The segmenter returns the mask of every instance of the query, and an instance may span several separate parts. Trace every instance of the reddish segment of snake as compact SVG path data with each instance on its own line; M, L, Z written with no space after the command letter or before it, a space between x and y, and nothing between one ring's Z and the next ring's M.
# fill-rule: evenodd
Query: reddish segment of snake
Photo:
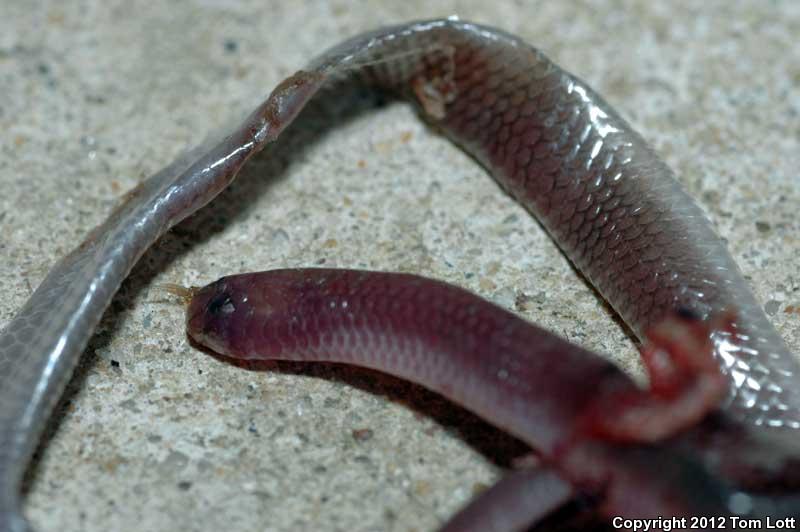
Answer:
M738 428L708 417L726 394L726 382L715 363L709 331L731 326L726 316L718 324L671 318L652 330L647 348L651 380L650 391L640 390L624 373L602 358L530 324L507 311L454 286L413 275L330 269L291 269L229 276L196 291L187 309L187 332L194 342L231 358L342 362L372 368L413 381L438 392L531 445L544 461L545 468L513 474L462 512L445 530L516 530L543 517L579 492L597 499L601 515L631 517L727 515L796 515L800 499L788 489L788 501L760 493L752 480L765 474L772 480L798 482L796 459L789 448L752 443L742 437L737 452L706 441L710 438L739 439ZM750 502L746 512L731 507L732 492ZM768 449L779 468L764 468L759 455ZM687 468L683 473L662 477L654 473L661 468ZM730 471L731 462L746 471Z
M25 305L0 334L0 531L28 529L19 512L19 484L45 424L94 328L119 285L145 250L169 228L208 202L232 180L246 160L276 138L320 88L349 75L411 97L440 128L487 167L500 184L536 215L562 248L639 336L676 308L686 308L706 321L732 311L737 317L732 327L711 331L716 359L729 379L729 397L724 406L727 418L749 437L756 434L772 436L800 428L800 413L797 382L798 364L765 317L723 245L692 200L680 189L671 172L633 130L589 87L519 39L493 28L450 19L413 23L357 36L324 53L305 70L284 81L236 130L216 144L200 148L141 184L81 245L55 266ZM736 455L724 430L717 439L726 443L725 457ZM787 453L773 452L771 457L785 457Z
M614 444L658 443L705 418L727 393L727 383L713 358L709 329L730 326L669 318L649 334L655 341L644 350L652 386L645 392L608 361L526 322L509 312L455 286L414 275L331 269L289 269L226 277L202 289L169 289L191 299L187 309L187 332L194 343L231 358L342 362L380 370L428 386L530 444L542 456L545 466L513 472L447 523L443 532L519 530L544 517L580 492L602 500L604 515L695 515L725 512L722 488L703 494L702 503L688 496L699 472L676 483L672 478L662 486L649 470L637 466L621 482L608 480L627 468L624 455L614 456ZM630 493L640 494L632 503Z
M540 454L545 466L542 470L516 473L481 498L448 525L447 530L514 530L541 518L579 492L598 500L600 513L607 517L686 516L750 514L730 508L731 491L746 489L757 471L773 480L800 480L786 465L795 460L790 451L777 446L770 449L782 465L778 471L763 470L757 456L765 447L751 446L743 438L740 452L733 454L710 443L699 444L697 438L736 434L736 430L708 418L727 392L727 383L714 361L710 330L730 328L730 316L713 323L677 318L667 319L649 333L651 341L646 348L651 384L649 391L640 390L627 376L609 362L457 287L414 275L331 269L291 269L230 276L195 291L187 309L187 332L194 342L230 358L342 362L380 370L418 383L436 391L524 441ZM762 505L756 515L799 511L758 493L738 494L749 499L751 508ZM654 474L653 464L675 469L682 461L693 462L686 474L662 476ZM744 474L726 469L731 464L751 469ZM716 462L701 457L710 454L716 456ZM481 516L493 516L491 525ZM791 505L800 502L790 494Z
M624 374L607 361L454 286L413 275L330 269L295 269L229 276L196 292L187 309L187 332L196 343L223 355L240 359L283 359L345 362L381 370L422 384L475 411L489 421L528 442L543 453L554 454L558 445L578 430L608 439L641 441L658 440L696 422L720 403L727 385L714 364L706 325L694 336L690 327L668 326L653 350L662 354L662 362L650 366L654 393L643 393ZM681 383L671 377L674 372L682 374ZM647 422L656 424L649 431Z

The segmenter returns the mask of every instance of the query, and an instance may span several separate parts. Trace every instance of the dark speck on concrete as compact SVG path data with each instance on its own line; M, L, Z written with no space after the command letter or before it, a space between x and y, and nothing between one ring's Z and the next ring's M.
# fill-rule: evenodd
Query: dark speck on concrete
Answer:
M771 226L769 223L761 221L756 221L755 224L757 230L761 233L766 233L770 231L771 230Z
M363 442L370 440L373 437L374 433L371 429L357 429L352 432L353 437L356 441Z
M223 44L225 52L230 53L234 53L238 51L238 44L235 40L231 39L226 39Z
M327 408L332 408L338 406L341 402L341 400L337 398L333 397L326 397L323 402L324 407Z
M119 406L125 409L135 413L141 413L141 411L138 407L136 403L133 399L128 399L121 402Z
M523 292L519 292L516 296L514 304L516 310L520 311L524 311L529 309L529 304L537 299ZM541 296L541 302L545 299L544 293L540 293L539 296Z
M188 481L180 481L177 486L180 490L184 491L188 491L192 486L192 482Z

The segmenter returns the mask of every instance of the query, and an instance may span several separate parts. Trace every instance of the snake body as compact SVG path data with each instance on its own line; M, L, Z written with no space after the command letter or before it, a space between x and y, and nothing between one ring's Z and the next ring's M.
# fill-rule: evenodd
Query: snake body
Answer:
M536 49L499 30L450 18L385 28L350 39L320 55L305 69L287 79L233 132L214 145L195 152L144 182L76 249L58 263L0 335L0 531L22 531L28 527L19 511L20 481L49 416L105 308L137 260L164 232L212 199L229 184L246 161L279 135L320 88L334 85L339 79L353 77L406 96L420 105L423 115L486 167L503 188L534 213L564 251L639 336L677 309L684 309L706 321L729 311L737 315L732 327L712 331L715 357L730 383L724 410L727 420L751 430L791 433L800 426L798 363L767 320L723 244L695 204L680 187L669 169L619 115L583 81L561 69Z

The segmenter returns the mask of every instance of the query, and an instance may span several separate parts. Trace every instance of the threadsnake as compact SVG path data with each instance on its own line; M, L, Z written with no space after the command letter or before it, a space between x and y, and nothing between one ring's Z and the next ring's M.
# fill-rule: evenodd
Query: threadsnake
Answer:
M533 212L562 248L638 335L661 322L674 308L686 309L704 321L731 310L736 316L731 327L711 331L717 361L732 383L724 407L725 419L717 433L727 453L733 433L747 443L751 432L785 435L800 426L796 383L797 363L761 311L723 245L692 200L680 189L666 166L631 128L585 83L557 67L542 54L502 31L456 20L436 20L383 29L343 42L279 85L236 131L195 158L178 162L142 184L76 250L59 262L0 336L0 513L6 530L25 530L19 511L19 482L46 420L111 297L140 256L163 232L208 202L230 182L247 159L280 134L318 89L354 74L368 84L400 92L420 104L423 114L484 165L507 191ZM793 464L792 454L770 439L775 460ZM758 435L740 453L766 448ZM706 438L702 428L684 438ZM775 508L791 508L791 502L775 502Z

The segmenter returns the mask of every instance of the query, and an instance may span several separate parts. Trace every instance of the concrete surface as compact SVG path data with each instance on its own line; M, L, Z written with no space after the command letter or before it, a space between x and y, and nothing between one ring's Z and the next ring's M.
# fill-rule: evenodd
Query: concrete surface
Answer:
M374 373L335 367L276 365L269 371L250 371L224 364L186 345L181 307L152 286L165 281L200 285L231 272L304 265L352 266L417 272L466 286L577 342L606 353L635 371L635 346L603 304L576 275L536 223L502 193L471 160L422 124L407 105L387 105L340 121L350 103L334 100L291 131L288 139L252 164L227 194L159 242L124 285L87 350L30 477L26 512L41 531L176 530L188 531L255 530L432 531L483 486L492 482L520 448L511 440L430 393ZM103 219L126 190L255 105L277 83L325 47L362 30L416 18L456 14L518 33L597 88L656 146L727 239L770 316L795 352L800 352L800 222L797 215L800 204L800 2L632 1L517 2L513 1L287 2L258 0L153 2L10 0L0 7L0 327L8 321L53 264Z

